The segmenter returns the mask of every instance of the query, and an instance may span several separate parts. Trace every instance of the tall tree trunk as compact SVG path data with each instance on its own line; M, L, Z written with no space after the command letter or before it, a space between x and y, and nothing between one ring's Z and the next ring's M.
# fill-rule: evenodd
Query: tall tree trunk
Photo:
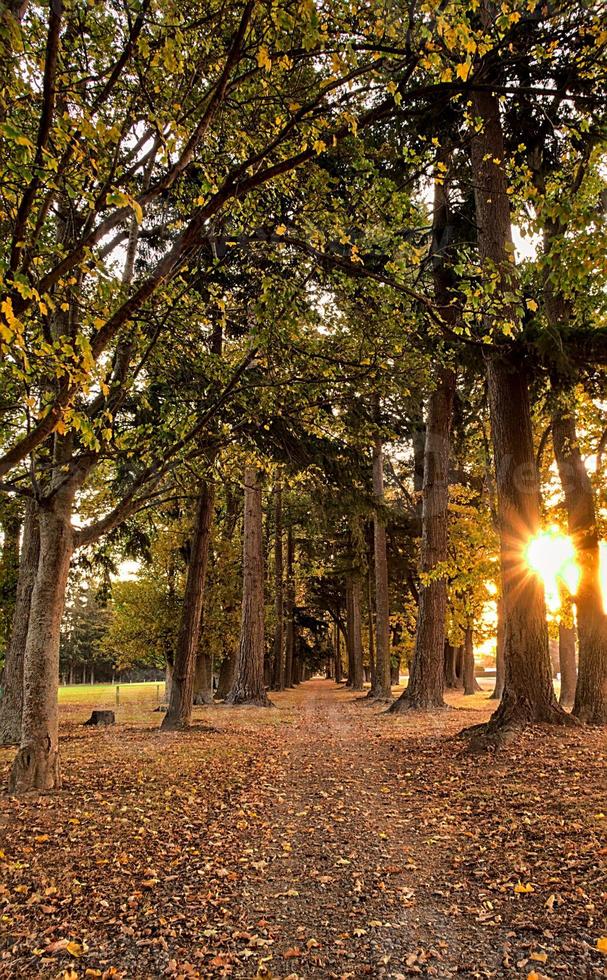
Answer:
M276 690L283 690L285 686L284 641L284 615L283 550L282 501L282 487L278 480L275 489L275 518L274 541L274 560L275 618L276 622L273 647L272 678L272 687Z
M460 686L457 671L457 648L447 641L445 641L444 648L445 674L445 686L449 689L456 689Z
M0 745L19 744L21 739L21 730L23 699L23 666L30 614L30 605L38 567L40 545L37 506L34 501L28 501L24 518L16 597L5 664L3 680L3 694L0 703Z
M211 658L207 653L199 652L196 659L194 682L193 704L199 706L213 704L212 675L212 665Z
M497 488L505 630L504 642L505 676L503 697L490 722L485 735L496 733L504 726L528 722L559 722L569 718L556 702L551 676L543 583L527 567L525 553L529 540L540 528L540 493L534 453L528 387L525 366L521 358L517 358L504 340L502 352L490 355L487 360L487 377ZM489 91L476 91L473 96L474 110L483 127L472 136L472 154L479 253L486 276L493 282L492 295L493 315L488 314L487 327L499 340L500 324L510 331L518 324L519 314L510 297L516 290L516 270L514 265L509 203L504 163L505 153L498 98Z
M427 710L443 708L445 622L447 602L447 579L435 572L448 558L448 477L450 432L455 384L455 376L452 370L444 369L440 373L439 382L428 402L422 514L421 569L423 574L437 576L420 585L416 639L408 686L390 708L393 713L414 709Z
M19 753L14 760L9 778L9 792L17 794L32 791L59 788L61 784L58 738L58 702L60 629L73 544L71 516L76 485L70 481L41 504L38 512L40 545L39 563L32 593L23 670L23 712Z
M197 502L180 624L175 652L169 705L161 725L163 730L175 730L187 728L191 724L192 708L194 701L194 681L196 662L200 639L209 545L213 513L214 491L213 485L205 480L201 487Z
M361 581L360 574L354 572L349 574L350 611L350 619L348 631L350 640L349 659L349 674L351 674L351 686L353 690L359 691L363 690L363 664L361 618Z
M235 705L246 704L270 706L264 686L264 657L265 653L264 614L263 528L262 519L261 487L257 469L250 465L245 468L244 480L245 490L243 544L243 593L240 644L236 660L233 683L225 702Z
M418 616L414 654L407 688L389 710L396 712L414 709L428 710L446 707L443 696L445 623L447 603L447 584L445 575L440 573L440 566L448 559L448 481L451 429L456 379L453 369L443 367L439 371L436 389L429 398L427 414L422 501L421 569L423 574L432 576L430 581L420 586ZM435 185L432 248L434 293L445 322L453 325L459 318L453 263L454 256L450 252L453 220L451 216L448 195L448 184L436 181Z
M577 561L581 575L575 599L577 614L579 653L578 675L573 714L586 723L595 724L607 724L607 616L604 612L600 578L600 557L596 510L592 485L581 454L577 437L575 411L572 406L567 406L562 395L558 399L552 414L552 432L555 455L565 498L569 531L575 547Z
M167 659L165 670L165 695L164 700L166 705L168 705L170 701L171 693L173 670L173 665L172 660Z
M375 635L376 625L374 619L373 582L373 577L371 563L369 563L367 577L367 597L368 619L368 636L369 658L369 676L371 687L367 697L374 697L376 685L376 667L375 644Z
M233 682L235 659L234 653L226 653L222 661L219 674L218 685L215 697L219 700L225 699L229 693Z
M494 689L490 697L493 700L501 700L503 694L505 674L504 649L504 623L503 600L500 596L497 601L497 619L496 642L496 672Z
M463 658L463 672L464 695L472 695L481 689L476 680L473 639L473 630L471 626L466 626L464 637Z
M293 687L293 666L295 651L295 626L294 622L295 594L294 569L295 549L293 530L291 526L287 530L286 590L285 613L285 675L284 684L285 688Z
M381 512L384 502L383 448L381 441L378 437L374 443L373 458L373 486L375 506L374 521L374 559L375 581L376 635L375 683L372 691L375 698L384 701L392 701L389 646L390 638L389 587L385 520Z
M336 620L335 627L335 637L334 641L335 649L335 680L338 684L342 682L342 676L343 672L341 648L341 634L339 624Z
M572 707L575 700L577 678L576 655L576 631L573 626L569 627L559 623L559 651L560 685L561 683L559 702L563 707Z

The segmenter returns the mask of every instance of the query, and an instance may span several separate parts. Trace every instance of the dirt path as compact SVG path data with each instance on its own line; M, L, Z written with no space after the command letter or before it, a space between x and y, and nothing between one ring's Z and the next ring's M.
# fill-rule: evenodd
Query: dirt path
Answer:
M464 759L451 735L489 709L482 697L467 699L477 710L407 718L384 715L328 681L312 681L276 699L276 709L198 709L197 720L217 727L214 734L197 727L186 735L119 726L108 733L83 731L72 712L62 747L68 782L62 793L25 803L3 799L0 804L2 940L0 946L0 976L213 977L337 978L425 976L590 978L607 976L607 958L595 946L607 932L607 908L605 762L604 732L529 733L498 759Z

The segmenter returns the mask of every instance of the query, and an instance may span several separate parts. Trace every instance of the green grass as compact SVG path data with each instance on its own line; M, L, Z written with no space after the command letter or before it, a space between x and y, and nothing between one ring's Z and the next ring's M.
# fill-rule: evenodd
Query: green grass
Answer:
M114 707L116 703L116 689L119 688L119 704L149 702L157 703L159 697L163 698L165 686L163 682L154 682L110 684L100 684L86 685L82 684L62 686L59 689L59 703L67 705L79 704L100 707Z

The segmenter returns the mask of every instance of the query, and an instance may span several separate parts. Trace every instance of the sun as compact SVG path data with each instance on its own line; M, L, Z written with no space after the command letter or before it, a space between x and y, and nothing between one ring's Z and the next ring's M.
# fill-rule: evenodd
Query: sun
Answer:
M526 559L529 566L544 582L547 606L551 613L557 612L561 605L561 589L563 585L572 596L576 594L580 578L580 570L576 560L575 548L571 539L560 531L558 527L554 526L539 533L529 542L526 552Z

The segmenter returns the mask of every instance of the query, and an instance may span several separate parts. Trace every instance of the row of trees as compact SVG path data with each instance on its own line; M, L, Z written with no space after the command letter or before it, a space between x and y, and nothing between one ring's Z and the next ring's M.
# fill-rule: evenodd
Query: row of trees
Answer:
M605 356L604 234L605 34L599 4L463 3L414 2L406 16L383 5L300 2L219 4L113 3L74 8L55 1L4 6L1 29L4 67L0 99L2 264L2 480L22 531L1 711L18 728L20 747L10 778L13 792L59 785L57 696L60 632L70 565L82 555L137 552L174 506L191 515L166 727L189 724L213 526L221 509L228 527L244 483L242 625L228 701L265 703L261 473L279 470L286 485L308 479L318 534L306 517L299 547L287 530L286 560L275 546L277 650L271 662L274 684L284 683L280 622L292 629L294 551L305 557L307 586L339 629L345 607L352 685L361 685L358 635L366 553L371 556L374 617L373 696L390 698L390 619L417 620L409 686L392 711L442 707L448 611L469 642L490 579L501 593L504 675L502 700L483 738L523 722L572 723L553 692L543 583L525 561L526 547L543 522L540 474L552 443L582 574L576 599L580 667L573 715L587 723L607 721L607 626L600 589L600 505L581 448L599 426ZM533 236L535 254L517 264L512 236L513 222ZM499 537L500 573L495 570L494 536Z

